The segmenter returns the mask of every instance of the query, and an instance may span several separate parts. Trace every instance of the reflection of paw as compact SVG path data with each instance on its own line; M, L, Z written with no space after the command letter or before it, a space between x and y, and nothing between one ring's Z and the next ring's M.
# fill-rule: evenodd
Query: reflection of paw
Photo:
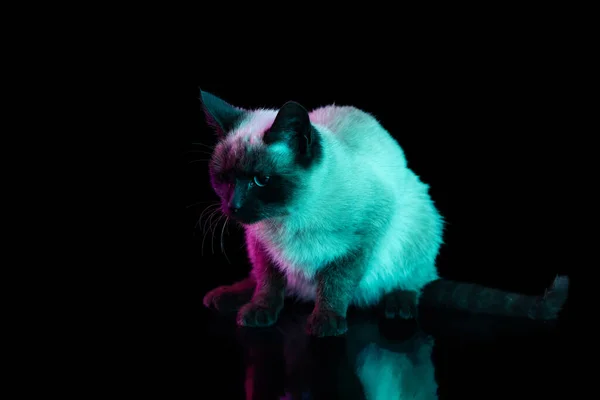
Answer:
M416 318L416 292L398 290L387 294L384 298L384 309L386 318L390 318L391 319L399 317L405 319Z
M212 290L205 295L203 299L203 303L205 307L217 310L222 313L229 313L238 310L242 305L247 303L251 298L254 290L245 290L232 286L221 286Z
M347 323L346 318L332 311L324 310L315 310L309 317L307 323L307 333L310 335L319 337L330 336L337 336L346 333L347 329Z
M248 303L241 308L238 313L237 320L238 325L249 327L267 327L273 325L277 320L279 314L280 308L274 307L270 307L253 303Z

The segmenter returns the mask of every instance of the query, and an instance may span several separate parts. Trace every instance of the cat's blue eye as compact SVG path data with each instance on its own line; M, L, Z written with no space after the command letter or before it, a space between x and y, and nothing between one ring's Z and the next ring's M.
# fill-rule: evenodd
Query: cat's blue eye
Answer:
M270 178L269 176L265 176L257 177L259 176L254 176L253 180L256 185L260 187L264 187L268 182Z

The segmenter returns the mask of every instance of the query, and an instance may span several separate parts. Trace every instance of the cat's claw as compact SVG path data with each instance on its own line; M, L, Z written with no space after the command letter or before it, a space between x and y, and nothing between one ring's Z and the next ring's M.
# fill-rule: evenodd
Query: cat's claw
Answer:
M250 327L265 327L272 326L277 320L280 310L276 308L253 303L248 303L239 310L237 317L237 324L241 326Z
M348 330L346 318L332 311L323 310L321 311L315 311L309 316L306 329L309 335L320 337L331 336L336 336L343 335Z

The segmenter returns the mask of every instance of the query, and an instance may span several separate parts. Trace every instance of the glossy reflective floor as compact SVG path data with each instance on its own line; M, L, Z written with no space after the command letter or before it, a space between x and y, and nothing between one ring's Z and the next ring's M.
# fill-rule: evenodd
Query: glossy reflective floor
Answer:
M223 399L448 399L512 397L543 398L554 396L567 385L565 360L567 354L561 322L551 324L440 313L430 310L422 310L418 321L389 321L373 313L352 311L349 316L349 330L344 337L318 339L307 337L303 328L311 307L289 302L275 327L261 329L237 328L231 317L217 315L204 309L208 330L203 346L204 364L209 366L203 373L207 398Z

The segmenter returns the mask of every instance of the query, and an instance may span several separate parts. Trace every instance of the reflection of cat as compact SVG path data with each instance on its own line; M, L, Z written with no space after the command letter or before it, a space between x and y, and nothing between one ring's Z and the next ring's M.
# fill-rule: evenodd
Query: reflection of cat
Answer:
M347 341L349 344L357 340L360 344L355 363L355 370L362 385L366 400L395 400L406 399L429 400L437 399L437 384L435 380L435 371L432 359L432 354L434 339L418 330L413 337L407 340L395 342L387 340L379 335L377 325L372 323L356 326L349 332Z
M422 344L416 347L417 353L411 355L399 352L394 352L380 347L373 343L369 344L361 351L356 368L357 374L362 384L366 399L371 400L416 399L437 399L434 367L431 358L433 338L422 338Z
M276 398L281 399L312 399L331 398L379 400L420 399L437 399L437 387L432 359L433 338L419 331L407 340L390 341L380 334L377 322L374 318L350 317L350 328L346 337L329 342L314 341L300 329L306 318L283 314L277 330L253 334L247 331L239 336L247 352L246 383L247 400Z
M554 318L566 295L567 279L560 280L549 298L539 298L488 290L477 286L437 280L435 261L442 239L443 222L428 193L428 187L408 166L401 147L372 115L353 107L326 106L309 112L296 102L288 102L279 110L247 110L236 107L209 93L201 92L201 100L208 121L219 135L219 142L214 149L210 162L211 183L222 204L222 213L244 225L248 253L253 269L250 278L232 286L217 288L204 297L205 306L220 308L222 300L254 287L253 295L238 312L238 324L245 326L271 326L277 319L287 293L316 304L306 326L311 334L321 336L345 334L347 309L351 304L361 307L373 306L383 301L388 316L413 317L420 292L431 282L442 282L429 287L421 301L473 311L523 315L541 319Z

